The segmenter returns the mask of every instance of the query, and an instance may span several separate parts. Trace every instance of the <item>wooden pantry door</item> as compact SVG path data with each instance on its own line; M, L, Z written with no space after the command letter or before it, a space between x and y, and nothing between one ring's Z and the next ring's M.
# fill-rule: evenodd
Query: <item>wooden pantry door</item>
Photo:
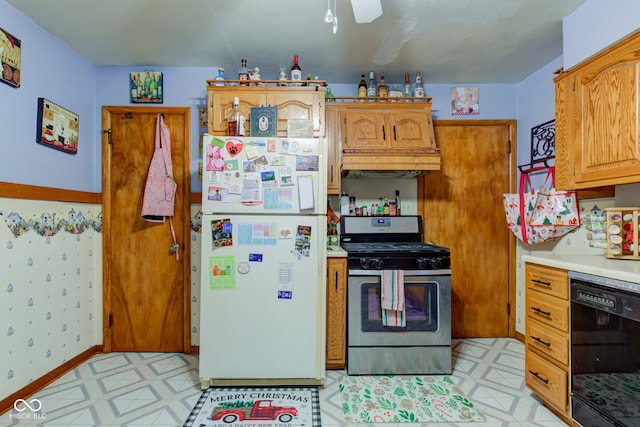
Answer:
M419 179L419 211L423 215L425 239L450 247L452 262L452 334L454 338L515 336L515 240L506 225L502 201L502 194L512 192L515 187L515 151L511 152L510 147L516 147L516 122L512 120L488 121L452 121L434 121L436 145L441 149L442 169L428 174Z
M189 149L190 109L186 107L107 107L102 108L103 202L103 259L104 351L190 352L189 281L189 239L190 153ZM178 186L175 201L175 213L173 221L177 241L180 245L179 262L169 250L172 241L169 223L154 223L143 220L140 214L147 173L154 149L156 118L159 113L163 113L165 122L170 130L173 174Z

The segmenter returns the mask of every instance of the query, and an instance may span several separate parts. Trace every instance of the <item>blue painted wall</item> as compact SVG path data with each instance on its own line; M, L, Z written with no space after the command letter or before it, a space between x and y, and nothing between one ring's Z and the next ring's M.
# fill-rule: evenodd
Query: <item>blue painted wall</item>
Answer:
M105 105L129 105L128 79L130 71L143 71L145 67L95 66L9 5L4 0L0 0L0 26L22 40L22 85L19 90L0 83L0 149L5 155L0 156L0 181L96 192L101 192L101 108ZM450 111L450 85L432 85L425 81L426 94L433 98L434 119L518 119L518 163L527 162L529 150L530 128L554 117L552 70L564 65L560 57L517 84L477 85L470 81L466 86L478 86L480 91L480 114L471 116L451 116ZM565 67L583 59L637 28L640 15L640 3L635 0L620 0L625 6L613 8L603 0L590 0L565 19ZM206 93L205 80L215 77L215 69L188 67L161 67L154 70L164 72L164 106L188 106L192 108L191 143L192 191L201 191L196 173L199 160L198 139L201 130L198 124L198 108L205 106ZM36 103L38 97L45 97L80 115L79 153L73 156L35 144ZM336 95L355 95L356 85L330 85ZM598 31L591 31L598 22Z
M21 70L21 85L18 89L0 82L0 181L94 192L100 191L100 166L97 155L100 151L95 112L96 99L95 92L96 82L94 65L27 18L4 0L0 0L0 27L22 41ZM44 97L79 115L79 135L78 154L72 155L36 144L37 101L38 97Z

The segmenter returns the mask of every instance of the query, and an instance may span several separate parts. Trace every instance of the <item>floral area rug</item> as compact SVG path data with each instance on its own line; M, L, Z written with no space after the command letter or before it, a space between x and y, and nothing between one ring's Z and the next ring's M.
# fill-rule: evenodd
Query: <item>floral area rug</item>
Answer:
M339 382L339 389L343 399L343 410L346 422L379 423L405 423L450 422L484 422L487 418L478 412L460 389L453 382L449 376L377 376L341 376Z

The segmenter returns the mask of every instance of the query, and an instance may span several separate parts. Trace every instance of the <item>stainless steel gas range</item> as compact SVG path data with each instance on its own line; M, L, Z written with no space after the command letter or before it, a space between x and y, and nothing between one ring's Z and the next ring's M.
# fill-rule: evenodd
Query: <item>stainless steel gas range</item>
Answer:
M341 221L341 245L347 252L348 276L347 305L347 372L351 375L380 374L450 374L452 370L451 349L451 323L450 252L448 248L422 243L422 225L420 216L378 217L342 216ZM382 295L388 291L384 283L390 277L401 278L404 307L401 314L404 319L403 324L385 322L386 310L382 308Z

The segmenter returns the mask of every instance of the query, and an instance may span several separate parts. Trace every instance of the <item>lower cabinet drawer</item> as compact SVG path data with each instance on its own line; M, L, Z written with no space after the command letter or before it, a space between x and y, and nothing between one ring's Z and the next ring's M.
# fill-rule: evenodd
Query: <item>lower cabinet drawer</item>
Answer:
M568 376L566 371L557 367L552 363L537 355L527 350L525 364L525 384L549 404L566 413L568 409Z
M527 332L526 343L529 348L533 348L546 356L551 357L564 366L568 366L569 360L568 354L569 352L569 344L568 335L557 333L547 326L542 325L530 317L527 317Z
M528 290L526 294L527 316L535 319L542 323L549 325L563 332L568 332L569 321L568 304L567 300L564 300L538 292Z

